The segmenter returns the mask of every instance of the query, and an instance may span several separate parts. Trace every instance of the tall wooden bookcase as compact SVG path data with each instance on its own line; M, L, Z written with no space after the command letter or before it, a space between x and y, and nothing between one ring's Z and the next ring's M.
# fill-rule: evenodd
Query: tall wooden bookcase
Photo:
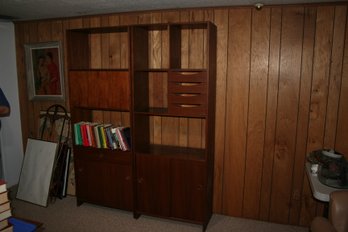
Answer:
M216 55L216 26L209 22L199 22L195 23L176 23L126 26L106 28L76 29L67 31L70 104L73 124L82 121L102 121L106 123L120 124L131 127L131 151L127 152L79 146L74 145L74 158L76 173L76 192L78 203L89 202L133 211L135 218L143 214L182 220L203 225L205 230L212 213L215 109ZM94 50L99 48L95 44L96 39L105 35L123 38L115 41L122 44L113 44L113 48L118 47L122 55L127 61L124 67L103 68L93 64Z

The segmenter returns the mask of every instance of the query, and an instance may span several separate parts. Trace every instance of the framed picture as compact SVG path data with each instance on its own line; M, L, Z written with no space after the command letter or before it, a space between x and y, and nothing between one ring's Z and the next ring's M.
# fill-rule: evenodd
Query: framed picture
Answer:
M29 44L25 45L26 64L27 70L27 75L29 98L31 100L64 100L64 79L63 74L64 74L62 54L61 43L59 42L45 42L41 43Z

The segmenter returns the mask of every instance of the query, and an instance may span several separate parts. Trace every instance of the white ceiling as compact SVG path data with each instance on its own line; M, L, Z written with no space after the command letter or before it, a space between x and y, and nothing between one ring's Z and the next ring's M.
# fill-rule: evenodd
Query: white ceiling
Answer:
M249 6L259 2L265 5L293 4L304 3L329 2L342 2L347 0L265 0L0 0L0 18L5 19L24 20L41 19L88 15L121 12L142 11L146 10L169 9L218 6Z

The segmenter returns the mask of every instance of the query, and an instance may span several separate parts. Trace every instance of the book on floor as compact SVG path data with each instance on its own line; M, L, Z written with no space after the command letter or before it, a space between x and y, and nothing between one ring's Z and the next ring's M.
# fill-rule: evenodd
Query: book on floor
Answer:
M2 204L0 204L0 212L2 212L6 210L10 209L10 202L8 201Z
M5 228L1 229L0 232L12 232L16 230L13 229L13 225L8 224Z
M14 231L32 231L36 231L37 227L37 225L35 223L25 220L13 217L9 218L9 223L14 226Z
M5 220L1 220L0 223L0 231L5 228L9 225L8 220L9 219L3 219Z
M9 201L8 196L8 195L7 191L0 193L0 204L1 204L5 203Z
M6 210L0 213L0 221L3 220L4 220L12 216L12 214L11 209L7 209L9 210Z
M6 192L7 190L6 182L2 179L0 179L0 193Z

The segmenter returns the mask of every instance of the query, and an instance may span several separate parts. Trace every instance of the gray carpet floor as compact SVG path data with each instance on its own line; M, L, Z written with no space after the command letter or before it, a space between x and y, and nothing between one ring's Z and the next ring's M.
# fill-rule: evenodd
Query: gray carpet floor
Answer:
M52 232L130 232L185 232L202 232L202 227L198 225L152 217L142 215L139 219L133 219L133 213L85 203L78 207L76 205L76 201L75 197L69 196L61 200L57 199L55 203L50 203L47 208L13 198L11 201L12 213L15 216L43 222L43 231ZM270 223L253 220L243 219L214 214L207 228L206 232L270 232L274 231L281 232L307 232L308 228Z

